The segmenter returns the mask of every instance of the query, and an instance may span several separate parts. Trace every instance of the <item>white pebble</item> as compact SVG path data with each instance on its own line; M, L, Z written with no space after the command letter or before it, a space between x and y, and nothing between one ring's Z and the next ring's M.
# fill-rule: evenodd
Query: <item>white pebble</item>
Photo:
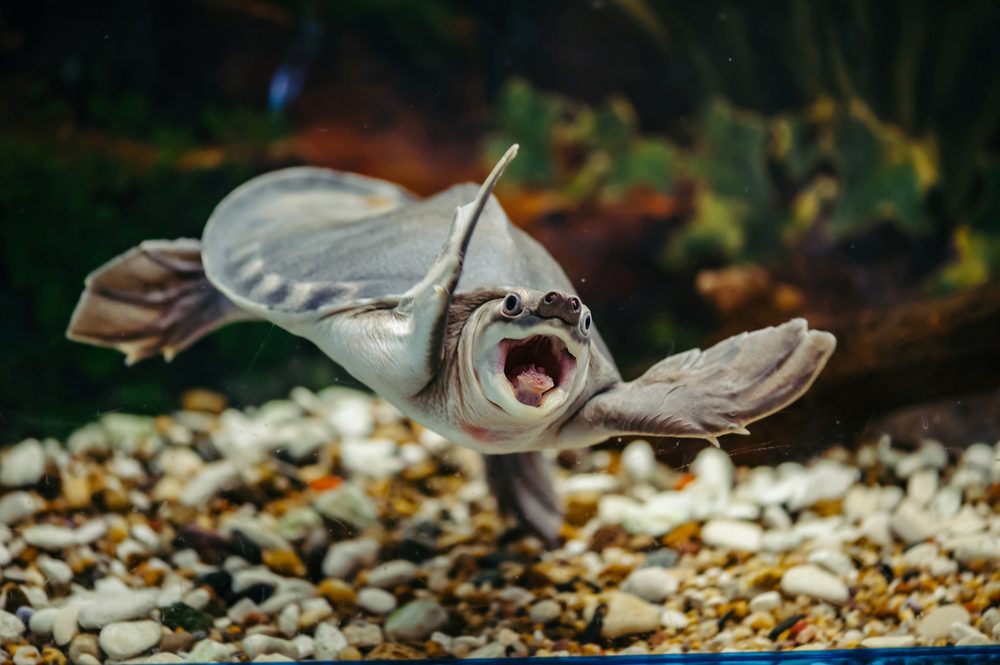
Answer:
M809 556L809 561L841 577L848 577L856 573L854 565L849 557L841 551L829 549L820 549L812 552Z
M689 624L689 620L683 612L677 610L667 609L662 612L660 619L662 626L677 630L684 630Z
M900 503L896 510L892 513L889 523L891 529L894 534L907 544L913 544L925 540L933 535L934 531L931 517L918 505L908 499Z
M621 465L626 474L633 480L639 482L648 482L656 471L656 462L655 453L649 443L643 440L636 440L626 446L621 455Z
M837 577L814 565L808 564L792 567L783 574L781 581L781 589L787 595L794 598L799 595L804 595L835 603L842 603L847 601L849 594L847 586Z
M929 641L939 640L948 637L950 628L956 623L968 625L971 619L969 612L959 604L938 606L924 615L917 625L917 635Z
M781 595L776 591L769 591L758 594L750 600L749 609L753 612L769 612L779 608L781 605Z
M323 661L336 660L340 652L348 646L347 640L337 626L331 623L320 623L316 629L314 639L316 659Z
M0 457L0 485L8 487L19 487L33 485L40 481L44 475L45 471L46 458L42 444L34 439L28 439L6 450Z
M347 578L359 568L370 565L375 561L379 548L379 544L376 540L366 538L339 542L331 545L321 567L325 576L340 579Z
M561 605L557 601L550 599L544 599L532 605L529 615L530 620L534 623L539 624L547 624L559 618L562 611Z
M254 634L246 637L242 640L242 646L245 653L252 659L265 654L271 655L276 654L287 657L291 659L297 659L299 656L298 646L292 641L263 634Z
M678 591L678 582L668 571L659 567L648 567L633 570L623 583L621 589L626 592L631 593L650 602L659 603Z
M740 551L757 552L762 548L763 531L760 526L754 523L735 520L721 519L708 521L701 530L701 537L704 543L711 547Z
M910 635L901 635L899 636L877 636L865 638L860 642L860 646L867 648L903 648L915 646L915 638Z
M182 503L187 506L203 506L219 492L238 481L239 472L234 463L228 460L222 460L205 465L187 484L181 496Z
M299 605L295 603L291 603L285 607L279 612L278 619L278 628L280 632L290 639L296 636L299 630L299 621L301 613Z
M100 633L99 642L101 648L111 659L122 660L136 656L150 649L158 644L161 638L161 625L157 622L148 620L146 621L134 621L111 623L103 627Z
M25 542L36 548L51 551L57 551L65 549L77 544L76 534L72 528L48 524L43 524L30 527L23 532L22 536Z
M924 507L931 501L938 488L938 473L936 469L930 468L920 470L910 475L907 485L907 498L917 506Z
M377 564L368 574L368 584L373 587L388 589L408 582L416 576L417 566L410 561L398 559Z
M396 598L390 593L380 588L369 587L365 587L358 592L357 599L357 604L363 609L373 614L380 615L388 614L396 608L397 604Z

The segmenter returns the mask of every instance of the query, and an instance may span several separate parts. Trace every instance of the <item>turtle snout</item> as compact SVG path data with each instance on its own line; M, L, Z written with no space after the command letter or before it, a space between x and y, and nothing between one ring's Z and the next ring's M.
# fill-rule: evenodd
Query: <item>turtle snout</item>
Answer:
M582 304L578 297L554 291L550 291L543 296L537 308L538 316L545 318L558 318L571 326L576 326L579 322L582 310Z

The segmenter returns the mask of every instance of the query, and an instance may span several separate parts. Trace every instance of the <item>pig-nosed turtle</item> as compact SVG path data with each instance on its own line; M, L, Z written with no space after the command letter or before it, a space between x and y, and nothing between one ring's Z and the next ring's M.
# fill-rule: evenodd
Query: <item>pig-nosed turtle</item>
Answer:
M481 187L464 183L420 202L400 187L381 180L319 168L291 168L256 177L229 194L212 213L201 240L146 241L91 273L68 330L69 338L122 350L129 363L158 354L168 359L220 325L239 320L265 319L313 342L330 357L412 419L454 441L483 453L488 478L501 510L552 543L557 537L562 519L542 450L592 445L613 436L629 434L702 438L713 442L724 433L746 433L745 426L790 404L807 390L833 351L836 341L830 333L809 330L804 319L732 337L704 351L692 350L663 359L634 381L624 382L587 309L560 267L542 246L511 224L491 191L516 151L512 146Z

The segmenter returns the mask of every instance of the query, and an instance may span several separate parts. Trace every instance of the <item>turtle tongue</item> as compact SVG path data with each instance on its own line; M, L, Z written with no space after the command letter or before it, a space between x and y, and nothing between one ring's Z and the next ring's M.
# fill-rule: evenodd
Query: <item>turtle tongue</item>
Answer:
M515 390L517 401L529 406L537 406L545 392L554 387L554 380L547 374L543 368L539 368L532 364L525 367L518 373L515 379Z

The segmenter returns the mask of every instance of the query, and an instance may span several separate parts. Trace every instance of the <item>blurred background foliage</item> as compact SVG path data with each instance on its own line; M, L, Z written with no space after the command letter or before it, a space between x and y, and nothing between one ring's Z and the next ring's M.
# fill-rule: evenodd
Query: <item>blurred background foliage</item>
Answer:
M117 353L68 343L62 335L87 272L145 238L198 236L212 207L232 188L258 172L310 162L388 178L426 195L465 179L477 179L511 142L522 144L499 194L512 218L547 245L575 279L627 374L664 355L723 333L803 314L822 322L991 287L1000 275L1000 46L1000 5L990 0L863 2L780 0L769 2L602 0L535 3L383 0L314 3L307 0L187 0L169 3L118 1L94 5L42 2L0 7L0 258L0 445L26 435L58 435L107 410L155 412L174 407L185 386L215 387L237 403L262 402L300 384L316 387L347 379L311 346L263 323L225 329L180 356L168 367L155 360L126 370Z

